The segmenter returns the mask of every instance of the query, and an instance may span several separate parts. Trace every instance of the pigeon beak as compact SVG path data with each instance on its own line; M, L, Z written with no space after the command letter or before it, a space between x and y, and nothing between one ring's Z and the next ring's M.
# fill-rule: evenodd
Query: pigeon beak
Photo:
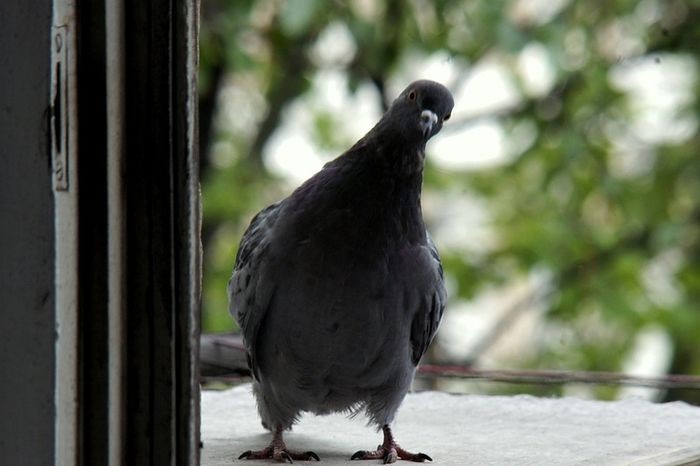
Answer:
M426 139L431 135L434 124L437 123L438 119L437 115L433 111L429 110L424 110L421 112L419 125L422 131L423 135Z

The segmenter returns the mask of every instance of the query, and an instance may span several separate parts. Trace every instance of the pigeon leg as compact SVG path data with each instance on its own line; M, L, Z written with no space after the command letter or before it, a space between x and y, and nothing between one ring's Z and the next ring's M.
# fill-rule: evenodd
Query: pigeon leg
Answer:
M239 456L239 459L273 459L278 462L285 462L293 463L293 460L308 461L312 459L320 461L318 455L312 451L302 452L297 452L288 450L283 439L283 429L281 425L277 425L271 443L264 449L255 451L247 450Z
M351 460L359 459L363 460L374 459L382 459L384 464L396 462L399 459L417 462L422 462L426 460L432 461L431 457L423 453L412 453L405 450L396 443L390 428L387 424L382 427L384 436L384 440L383 444L378 446L376 451L365 451L361 450L352 455Z

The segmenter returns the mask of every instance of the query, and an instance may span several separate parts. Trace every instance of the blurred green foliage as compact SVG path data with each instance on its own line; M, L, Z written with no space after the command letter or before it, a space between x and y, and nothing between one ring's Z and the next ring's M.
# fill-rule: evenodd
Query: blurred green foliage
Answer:
M533 141L505 163L478 170L447 170L427 161L425 192L477 196L487 209L489 226L497 240L482 253L474 255L441 247L445 268L455 286L453 299L470 299L485 289L544 270L548 278L546 320L569 329L565 343L542 341L526 365L536 367L617 371L638 330L650 325L663 326L673 344L672 372L700 374L700 158L698 58L700 54L700 2L673 0L614 0L602 2L499 0L429 1L243 1L203 0L200 73L205 255L203 307L203 331L229 330L235 325L228 314L225 290L241 235L255 212L289 192L290 187L271 173L264 163L263 150L290 106L305 96L321 64L312 57L320 35L332 24L343 24L356 47L352 58L335 64L347 75L350 92L368 81L376 87L378 108L390 102L387 85L415 56L443 52L466 73L493 56L505 65L522 96L518 104L486 116L497 119L508 138L523 138L517 128L529 128ZM613 75L622 69L650 61L662 70L669 64L669 83L675 82L674 70L685 69L693 86L691 98L680 103L667 118L684 118L689 129L679 137L646 137L639 120L646 104L617 82ZM518 70L518 57L532 43L545 50L555 81L543 94L529 92ZM315 108L314 137L318 147L340 154L351 142L340 136L338 115ZM222 110L222 100L240 82L258 90L257 106ZM470 125L479 118L454 116L451 132ZM699 394L674 392L668 395L699 401ZM628 153L627 169L619 169L621 153ZM665 294L653 289L660 281L669 289ZM620 149L620 141L632 142Z

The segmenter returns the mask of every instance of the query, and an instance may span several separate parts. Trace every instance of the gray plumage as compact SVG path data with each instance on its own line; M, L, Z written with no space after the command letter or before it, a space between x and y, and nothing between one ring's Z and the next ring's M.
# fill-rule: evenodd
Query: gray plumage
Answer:
M390 425L412 381L418 363L437 330L446 299L440 258L423 222L420 203L425 142L439 131L454 106L448 89L430 80L413 82L394 102L375 127L349 150L331 162L286 198L256 214L242 239L229 285L230 311L241 328L254 380L254 390L263 424L270 429L290 429L301 412L323 413L365 411L371 423L381 427Z

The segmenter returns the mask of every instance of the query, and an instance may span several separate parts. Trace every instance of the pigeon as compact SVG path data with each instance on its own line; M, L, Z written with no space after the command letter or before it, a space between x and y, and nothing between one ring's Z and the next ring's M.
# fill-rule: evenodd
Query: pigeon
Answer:
M239 458L285 461L320 459L313 451L299 452L288 449L282 437L305 411L319 415L337 412L352 414L365 413L370 424L383 431L383 443L375 450L356 452L350 459L378 459L390 464L400 459L420 462L431 459L427 454L405 451L394 439L390 426L412 382L418 363L436 333L447 299L439 253L424 224L420 203L426 142L439 132L449 118L455 101L447 88L437 82L421 80L411 83L393 102L377 124L346 152L330 162L286 198L262 210L253 219L242 238L228 285L229 309L241 330L253 379L253 389L263 426L274 433L270 445L261 450L244 452Z

